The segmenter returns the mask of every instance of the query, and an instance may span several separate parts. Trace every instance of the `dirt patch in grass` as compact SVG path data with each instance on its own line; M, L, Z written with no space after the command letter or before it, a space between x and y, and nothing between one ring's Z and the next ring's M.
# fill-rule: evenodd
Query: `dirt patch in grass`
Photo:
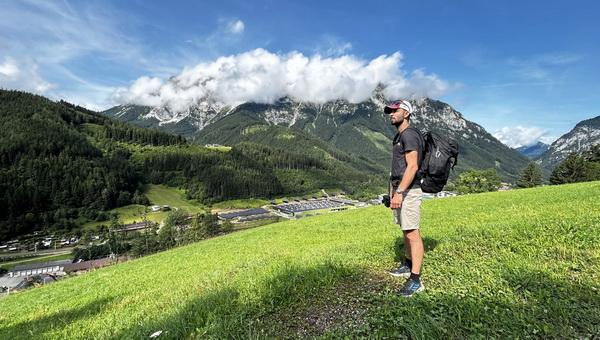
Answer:
M366 324L366 318L375 301L374 297L393 291L399 290L404 280L394 278L383 272L365 272L345 279L332 287L296 304L281 309L263 318L261 322L265 325L264 329L270 329L276 338L300 338L320 336L333 332L337 334L359 329Z

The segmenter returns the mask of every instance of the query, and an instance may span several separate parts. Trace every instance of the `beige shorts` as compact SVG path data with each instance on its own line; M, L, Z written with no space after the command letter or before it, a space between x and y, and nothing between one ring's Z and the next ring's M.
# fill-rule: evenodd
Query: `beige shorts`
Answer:
M422 194L422 190L419 188L413 188L415 189L410 189L404 198L401 208L396 209L392 209L394 223L399 225L403 231L406 230L412 230L419 229L420 225L420 210Z

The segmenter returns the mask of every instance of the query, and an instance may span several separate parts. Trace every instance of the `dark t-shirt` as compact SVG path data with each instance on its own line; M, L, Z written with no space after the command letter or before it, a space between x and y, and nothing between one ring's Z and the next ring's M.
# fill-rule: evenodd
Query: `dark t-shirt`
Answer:
M424 148L424 140L418 131L412 127L407 128L401 133L396 134L393 141L392 168L391 177L392 181L400 181L406 169L407 165L405 157L405 153L409 151L418 151L418 165L421 165ZM420 179L417 174L410 187L411 188L419 186Z

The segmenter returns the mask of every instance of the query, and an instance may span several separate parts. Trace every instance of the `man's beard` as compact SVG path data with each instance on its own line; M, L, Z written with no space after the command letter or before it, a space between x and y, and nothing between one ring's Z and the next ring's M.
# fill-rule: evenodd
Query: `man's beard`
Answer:
M401 127L399 126L403 123L404 119L399 120L401 121L393 122L392 120L391 124L395 126L396 128Z

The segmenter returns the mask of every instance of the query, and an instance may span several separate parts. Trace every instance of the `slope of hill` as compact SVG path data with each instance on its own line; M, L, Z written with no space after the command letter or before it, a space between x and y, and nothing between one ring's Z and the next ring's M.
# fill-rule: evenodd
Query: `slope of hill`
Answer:
M559 163L567 157L571 153L578 153L589 150L593 144L600 144L600 116L579 122L572 130L562 136L551 144L549 149L540 156L537 160L545 170L550 171Z
M285 337L322 335L360 337L460 338L471 337L496 338L534 337L545 338L591 338L600 334L600 214L597 205L600 181L426 201L423 206L423 231L426 248L424 276L425 292L408 299L395 296L401 283L385 273L403 251L395 247L402 234L391 223L390 212L381 206L279 223L216 238L92 272L88 274L9 296L0 300L0 338L18 339L33 336L52 338L145 338L159 331L164 338L208 337L225 338Z
M383 113L384 97L377 90L370 99L361 103L353 104L341 100L320 104L304 103L287 98L283 98L272 104L244 103L235 107L230 107L202 102L185 112L176 114L160 108L143 107L132 105L118 106L102 113L139 125L159 127L167 131L187 132L198 143L218 143L232 145L247 138L240 133L248 129L264 129L270 126L278 126L282 129L291 130L301 130L342 151L372 160L381 166L388 167L391 160L389 148L395 131L389 122L389 117ZM504 145L490 134L482 127L465 119L461 114L445 103L430 99L413 102L416 108L413 121L421 130L441 132L458 140L461 153L457 169L495 167L504 180L513 181L517 178L520 171L527 163L527 159L516 151ZM262 142L268 145L277 144L277 140L263 138Z

